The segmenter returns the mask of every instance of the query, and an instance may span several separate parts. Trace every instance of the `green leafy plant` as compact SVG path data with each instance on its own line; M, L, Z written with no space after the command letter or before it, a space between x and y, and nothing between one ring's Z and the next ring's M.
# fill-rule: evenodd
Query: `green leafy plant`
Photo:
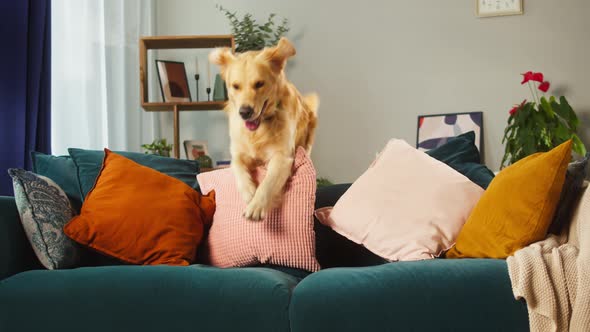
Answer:
M236 12L232 12L220 5L215 6L226 16L230 23L232 33L234 37L236 45L236 52L243 52L255 50L259 50L265 47L276 45L281 37L289 31L288 20L284 17L280 24L275 23L276 14L272 13L268 17L266 22L262 24L257 22L251 14L247 13L240 19Z
M211 158L209 156L205 155L202 155L197 158L197 162L199 163L199 167L202 168L213 168L213 162Z
M557 98L553 96L546 98L544 93L548 91L550 83L544 80L543 74L530 72L523 74L524 78L521 84L528 83L534 102L529 102L525 99L522 103L514 106L509 112L508 125L505 130L502 142L505 146L505 153L501 164L502 168L534 153L547 151L572 138L572 150L582 156L586 154L586 148L576 133L579 125L579 120L574 111L564 96ZM540 97L537 90L541 90L544 94ZM539 82L538 86L533 82Z
M171 144L167 144L167 140L165 138L161 139L157 139L155 140L150 144L145 144L141 145L142 148L146 150L144 154L153 154L168 157L170 156L170 152L172 149L173 145Z
M330 180L321 177L316 179L317 187L323 187L333 185L333 184Z

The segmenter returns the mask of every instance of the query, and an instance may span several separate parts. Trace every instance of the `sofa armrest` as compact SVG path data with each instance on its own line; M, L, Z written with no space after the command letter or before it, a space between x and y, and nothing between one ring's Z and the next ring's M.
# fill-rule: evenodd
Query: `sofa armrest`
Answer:
M0 196L0 280L4 279L20 272L41 267L24 232L19 216L14 197L6 197Z

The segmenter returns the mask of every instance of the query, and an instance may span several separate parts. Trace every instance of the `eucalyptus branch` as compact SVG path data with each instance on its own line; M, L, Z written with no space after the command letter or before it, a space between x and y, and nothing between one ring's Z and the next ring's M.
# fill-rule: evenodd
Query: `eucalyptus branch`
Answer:
M290 29L288 25L288 21L285 17L278 26L275 21L277 14L271 13L263 25L257 22L250 13L246 13L240 20L236 12L232 12L220 5L216 5L216 8L220 10L228 20L230 24L231 31L234 36L236 47L236 52L243 52L261 49L268 46L273 46L277 44L281 37L285 35Z

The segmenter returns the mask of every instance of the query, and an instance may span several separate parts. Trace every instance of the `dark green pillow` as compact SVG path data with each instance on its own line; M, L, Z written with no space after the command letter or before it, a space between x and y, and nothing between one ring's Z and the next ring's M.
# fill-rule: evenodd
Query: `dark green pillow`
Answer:
M79 213L82 202L82 197L80 193L80 185L78 179L76 166L70 156L54 156L36 152L31 152L32 164L32 169L33 173L47 177L54 181L66 194L69 199L72 206L76 213Z
M484 165L477 163L448 163L448 165L457 171L464 175L472 181L484 189L486 189L495 176L493 172Z
M494 173L484 165L480 164L480 154L475 144L475 133L471 131L450 139L448 142L434 149L427 151L426 153L449 166L459 172L484 189L486 189L494 177Z
M480 163L481 159L479 150L475 144L475 133L471 131L466 133L465 133L449 139L446 143L436 148L427 151L426 153L438 160L447 164L452 163Z
M196 179L199 169L198 162L190 160L185 160L140 153L134 152L123 152L113 151L142 165L148 167L172 177L179 179L196 190L198 190L198 183ZM93 187L101 168L104 156L104 151L94 150L88 150L73 148L67 149L77 168L78 179L80 186L79 190L83 200Z

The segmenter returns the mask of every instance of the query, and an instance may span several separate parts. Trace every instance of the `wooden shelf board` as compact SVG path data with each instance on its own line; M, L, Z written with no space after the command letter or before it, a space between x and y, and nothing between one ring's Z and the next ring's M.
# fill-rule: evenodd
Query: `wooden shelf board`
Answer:
M225 106L226 101L201 101L199 102L184 102L180 103L168 102L156 102L142 103L142 107L144 110L149 112L166 111L172 112L174 110L174 106L177 105L179 111L209 111L222 110Z
M229 47L233 48L233 39L232 35L210 35L206 36L160 36L142 37L140 41L143 43L146 49L168 49L201 48Z

